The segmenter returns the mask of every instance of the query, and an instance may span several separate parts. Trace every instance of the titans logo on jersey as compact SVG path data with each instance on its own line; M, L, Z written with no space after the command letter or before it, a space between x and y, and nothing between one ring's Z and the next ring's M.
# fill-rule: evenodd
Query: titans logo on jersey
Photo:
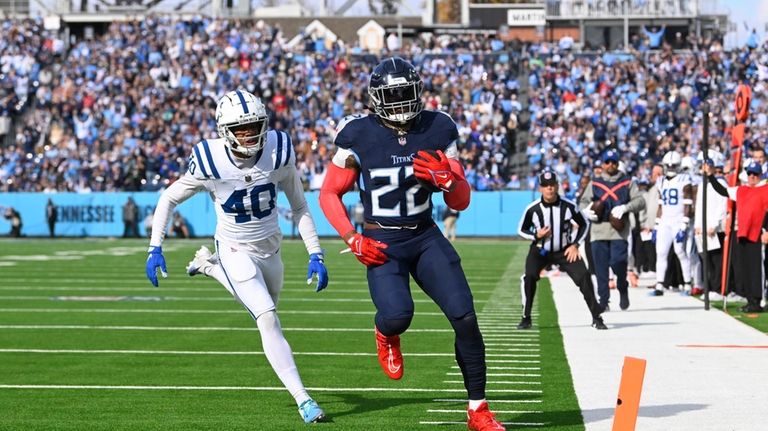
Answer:
M335 140L337 151L333 162L344 167L344 160L351 155L355 158L360 170L358 181L365 220L386 225L413 225L431 220L432 205L430 192L420 185L413 174L413 157L419 150L441 150L450 158L457 158L456 141L459 135L455 124L448 114L438 111L422 111L406 134L400 134L396 131L383 125L375 114L348 116L339 123Z
M189 160L187 174L200 181L205 189L211 193L218 221L216 238L232 241L248 241L268 238L279 230L276 207L277 191L277 184L294 174L295 156L289 135L284 132L269 130L264 146L253 159L242 160L235 157L222 139L205 140L195 145Z

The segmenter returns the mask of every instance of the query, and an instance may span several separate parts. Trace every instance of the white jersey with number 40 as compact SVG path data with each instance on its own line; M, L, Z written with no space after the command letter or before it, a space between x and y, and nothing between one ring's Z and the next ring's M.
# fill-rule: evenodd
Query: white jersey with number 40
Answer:
M659 205L661 205L661 219L663 223L672 222L670 223L679 222L685 216L684 211L684 188L692 183L689 174L682 173L670 178L662 177L658 188L659 192Z
M289 135L281 131L269 130L263 148L254 158L246 160L236 158L222 139L204 140L195 145L189 159L187 173L166 190L167 200L174 206L169 207L161 201L156 212L151 244L158 245L162 242L164 228L154 230L154 226L166 226L170 211L176 204L203 190L208 191L213 199L217 222L215 239L227 243L254 244L267 243L270 248L277 248L282 237L278 222L277 197L278 187L283 190L290 203L294 221L298 224L310 253L321 252L304 196L303 188L295 166L295 156Z

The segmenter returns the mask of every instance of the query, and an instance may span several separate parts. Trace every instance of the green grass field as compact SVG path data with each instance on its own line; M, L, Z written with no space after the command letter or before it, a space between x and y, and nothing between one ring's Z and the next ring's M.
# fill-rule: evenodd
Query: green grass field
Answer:
M154 289L145 278L146 241L136 240L59 240L28 239L0 241L0 430L236 430L306 430L292 399L267 364L255 324L244 309L214 279L187 276L183 269L198 247L209 240L167 241L164 248L170 274ZM466 396L453 355L452 329L437 307L414 285L416 318L402 339L406 374L401 381L389 381L377 366L373 333L373 312L362 266L350 255L337 255L341 241L324 240L331 281L327 290L318 294L305 283L306 253L301 242L287 240L283 248L286 276L278 313L304 382L329 416L330 422L310 425L314 429L341 430L464 430ZM489 400L498 417L512 429L584 430L547 281L541 281L532 332L515 331L520 315L519 280L527 244L508 241L461 241L456 244L470 282L487 347Z
M725 312L729 315L736 319L765 333L768 333L768 312L758 313L745 313L739 310L745 303L743 302L730 302L727 307ZM723 311L723 301L714 301L710 304L712 309Z

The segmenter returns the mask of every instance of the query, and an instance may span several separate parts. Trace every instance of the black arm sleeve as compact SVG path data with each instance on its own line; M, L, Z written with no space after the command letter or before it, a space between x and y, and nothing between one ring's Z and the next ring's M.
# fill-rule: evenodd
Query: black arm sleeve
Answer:
M708 178L709 182L712 186L715 191L722 196L727 197L728 197L728 193L727 188L722 185L718 180L716 176L712 175L709 175Z

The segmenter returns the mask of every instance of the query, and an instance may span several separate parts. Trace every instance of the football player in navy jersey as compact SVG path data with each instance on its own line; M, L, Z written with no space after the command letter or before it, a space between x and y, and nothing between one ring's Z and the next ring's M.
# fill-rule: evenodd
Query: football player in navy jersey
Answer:
M368 83L373 114L348 116L339 123L335 139L336 149L320 193L320 204L326 217L361 263L366 264L369 289L376 309L375 334L380 365L390 379L400 379L404 372L399 336L408 329L415 311L409 284L410 275L441 309L449 320L455 332L455 353L469 397L468 428L475 431L504 430L503 425L494 418L485 399L486 374L485 349L474 308L472 295L458 256L450 242L443 236L432 218L432 193L440 192L448 207L461 211L469 205L470 189L459 161L456 143L459 131L450 116L442 112L423 110L421 78L413 66L399 57L385 59L375 67ZM365 219L363 233L355 232L342 201L343 195L353 189L356 182L359 186Z

